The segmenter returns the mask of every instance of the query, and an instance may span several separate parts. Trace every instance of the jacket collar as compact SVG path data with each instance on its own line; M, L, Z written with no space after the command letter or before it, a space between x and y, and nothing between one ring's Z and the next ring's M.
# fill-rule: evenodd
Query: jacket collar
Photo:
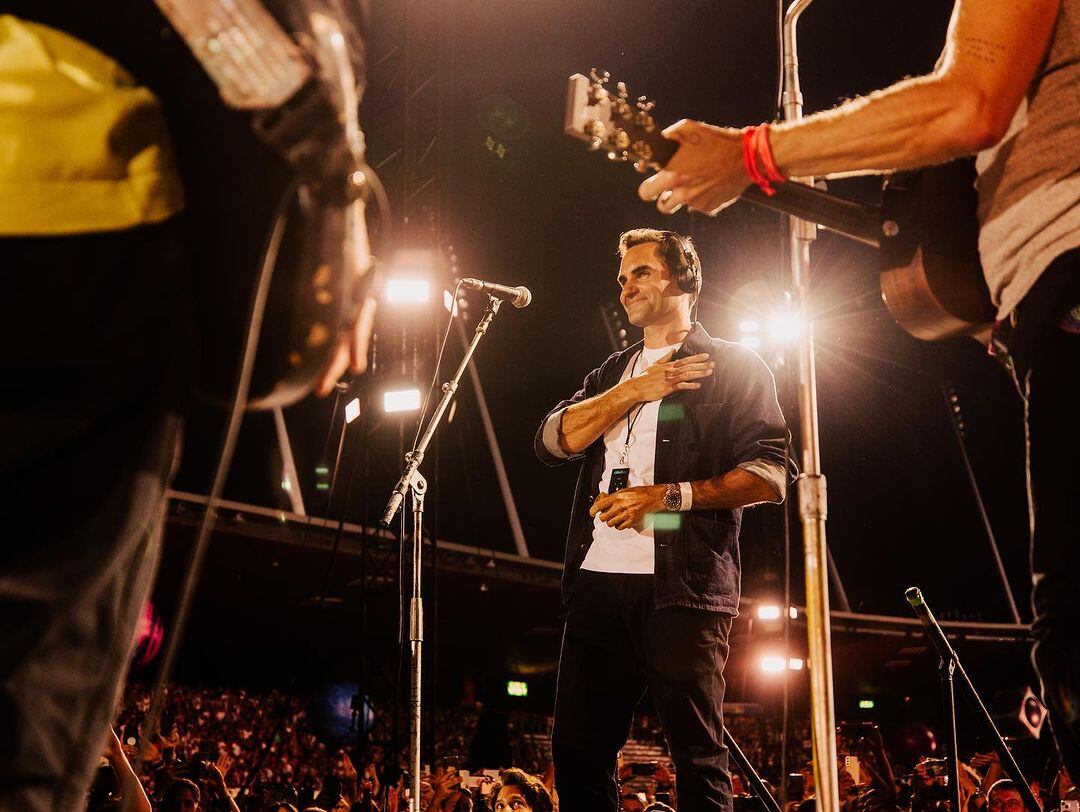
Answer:
M699 322L694 322L691 329L680 348L676 352L674 358L681 358L710 351L713 339L705 330ZM640 340L620 353L612 372L621 375L626 366L634 356L644 348L644 341Z

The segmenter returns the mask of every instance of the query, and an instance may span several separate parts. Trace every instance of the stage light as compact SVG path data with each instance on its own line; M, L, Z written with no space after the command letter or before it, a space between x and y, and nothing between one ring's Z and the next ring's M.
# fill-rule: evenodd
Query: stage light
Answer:
M781 614L781 610L779 606L773 605L760 605L757 609L757 617L761 620L776 620L780 618Z
M507 682L507 695L514 697L527 697L528 693L528 687L527 682L511 680Z
M770 344L792 344L799 340L805 332L806 328L805 322L798 312L790 311L781 311L771 315L766 321L765 332Z
M398 304L416 304L428 302L431 297L431 284L424 278L396 277L388 280L385 287L385 297L387 302Z
M875 704L874 700L870 699L863 699L859 701L858 706L860 709L867 710L871 710L875 708Z
M804 659L793 657L786 658L776 654L770 654L762 657L759 663L762 671L766 673L775 674L783 673L785 670L796 671L801 671L804 667L805 663Z
M773 655L763 656L760 662L760 666L763 671L767 673L780 673L784 671L785 667L785 661L783 657Z
M385 392L383 402L385 413L398 413L419 410L421 405L421 394L419 390L414 388L399 390L390 390Z
M744 319L739 321L738 326L740 333L745 334L756 334L759 330L759 324L757 320L753 319Z
M345 420L348 425L355 420L360 414L360 402L358 398L355 398L345 405Z

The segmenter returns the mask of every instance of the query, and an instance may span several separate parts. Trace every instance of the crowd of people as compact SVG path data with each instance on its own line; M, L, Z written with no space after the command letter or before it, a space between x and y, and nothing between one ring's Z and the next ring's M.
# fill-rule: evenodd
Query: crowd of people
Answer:
M381 746L339 747L315 720L307 699L280 691L262 692L173 686L165 705L159 731L144 730L151 697L147 686L129 685L88 802L89 811L160 812L401 812L408 809L407 776L386 763ZM546 812L559 809L547 739L550 717L541 714L489 712L473 706L438 710L435 722L435 765L423 766L420 805L423 812ZM946 812L949 806L945 762L928 752L909 770L890 755L876 724L843 725L839 737L839 782L843 812ZM814 812L815 800L808 725L796 718L788 724L786 777L781 766L781 722L764 712L728 714L727 727L774 797L786 803L785 812ZM656 717L639 714L619 767L620 805L624 812L656 812L679 808L674 767L667 758ZM992 754L974 754L960 765L960 793L963 812L1029 812L1017 787L1005 776L998 758ZM1043 810L1069 810L1080 795L1065 772L1055 771L1031 776L1031 788ZM763 809L749 782L732 763L735 812Z

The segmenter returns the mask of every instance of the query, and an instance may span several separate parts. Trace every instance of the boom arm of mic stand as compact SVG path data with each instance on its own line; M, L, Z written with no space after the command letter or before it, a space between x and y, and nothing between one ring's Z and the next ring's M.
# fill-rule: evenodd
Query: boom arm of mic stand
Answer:
M916 586L905 590L905 596L920 620L944 663L953 663L955 667L953 675L968 703L987 733L1005 771L1015 783L1018 791L1029 810L1036 810L1040 808L1028 783L967 674L921 592Z
M453 377L442 386L442 398L430 419L415 448L406 455L406 463L404 471L395 486L379 523L383 527L388 527L399 509L416 473L423 461L427 449L458 388L460 382L478 346L499 310L502 302L494 297L489 296L489 306L478 323L472 339Z
M758 798L768 812L782 812L776 800L766 787L760 776L725 726L723 733L723 740L728 749L730 754Z

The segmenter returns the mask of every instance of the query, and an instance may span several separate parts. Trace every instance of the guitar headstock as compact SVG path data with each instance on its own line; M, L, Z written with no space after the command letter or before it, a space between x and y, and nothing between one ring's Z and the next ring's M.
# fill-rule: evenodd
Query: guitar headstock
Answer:
M611 160L632 162L642 167L661 168L674 153L678 145L662 136L652 114L655 104L643 96L632 100L624 82L617 82L612 90L609 86L610 74L593 69L588 77L581 74L573 74L569 80L564 130L568 135L588 143L591 150L604 151Z

